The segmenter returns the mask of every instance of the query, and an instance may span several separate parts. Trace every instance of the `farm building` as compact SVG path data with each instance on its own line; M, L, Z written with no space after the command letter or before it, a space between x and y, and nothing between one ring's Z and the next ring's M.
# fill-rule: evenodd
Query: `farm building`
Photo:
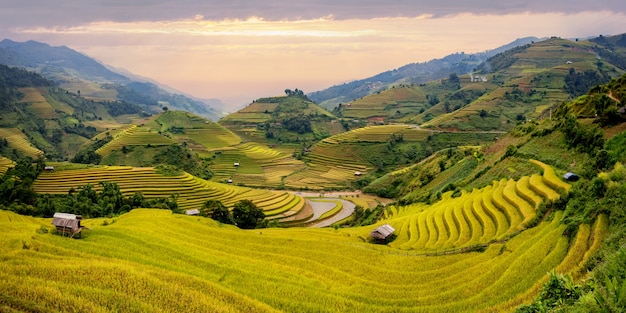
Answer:
M197 209L189 209L191 210L187 210L186 209L185 214L191 216L199 215L200 213L201 212Z
M394 235L395 230L392 226L388 224L384 224L384 225L378 227L370 233L370 236L374 238L377 242L381 243L385 243L392 238L392 235Z
M562 177L566 180L569 181L577 181L579 180L579 176L576 174L569 172Z
M236 167L238 167L240 165L239 162L235 162L234 165Z
M54 166L45 166L44 169L44 171L54 171Z
M71 239L75 235L81 232L84 227L80 225L80 221L82 220L82 216L73 214L63 213L58 213L58 212L54 214L52 224L56 226L56 232L63 234L67 234Z
M359 171L355 171L354 175L356 176L360 176L363 174Z

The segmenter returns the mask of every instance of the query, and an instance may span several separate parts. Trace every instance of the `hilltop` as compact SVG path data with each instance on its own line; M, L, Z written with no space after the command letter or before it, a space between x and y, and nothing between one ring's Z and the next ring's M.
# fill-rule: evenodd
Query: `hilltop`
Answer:
M244 138L254 141L265 143L303 143L316 141L345 130L336 120L336 117L312 101L301 91L296 88L295 90L285 89L286 96L278 97L260 98L238 111L230 114L222 118L219 123L229 128Z

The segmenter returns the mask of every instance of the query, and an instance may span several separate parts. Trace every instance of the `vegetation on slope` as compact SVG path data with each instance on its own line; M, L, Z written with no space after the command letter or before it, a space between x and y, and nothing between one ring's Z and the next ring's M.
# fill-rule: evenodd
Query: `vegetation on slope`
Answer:
M263 143L311 143L329 136L343 130L334 126L334 116L307 98L300 89L293 90L285 89L286 96L257 99L246 107L221 119L220 124L226 126L244 138Z

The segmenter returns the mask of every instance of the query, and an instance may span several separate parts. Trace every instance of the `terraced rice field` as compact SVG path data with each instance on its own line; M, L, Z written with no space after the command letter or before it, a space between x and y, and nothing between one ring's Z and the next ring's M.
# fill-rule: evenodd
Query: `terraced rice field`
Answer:
M369 126L356 129L346 132L324 139L323 142L334 144L352 142L387 142L394 133L397 136L402 135L403 140L408 141L418 141L425 140L431 132L427 130L423 130L414 125L400 124L391 124L393 125Z
M208 199L216 199L222 201L226 206L231 207L239 200L247 199L252 201L264 210L266 214L272 218L285 218L295 214L305 205L302 197L282 191L258 190L203 180L187 173L176 176L164 176L156 172L154 168L140 168L120 166L63 170L42 173L34 183L33 188L37 193L60 194L67 194L71 188L77 189L81 186L89 184L93 185L95 190L99 190L98 182L105 181L116 182L125 196L130 196L139 191L147 198L168 197L172 194L177 194L179 207L185 210L190 209L199 209Z
M359 151L363 149L359 144L366 143L383 143L389 141L392 135L402 136L404 141L418 141L425 140L430 133L410 125L400 124L397 125L371 126L357 129L326 138L312 147L310 152L306 154L307 168L287 177L285 181L286 185L295 188L319 189L323 186L329 188L344 188L350 186L350 182L365 174L372 169L372 165L360 157ZM353 148L351 144L358 145Z
M6 172L8 168L13 167L15 164L16 163L6 157L0 156L0 174Z
M214 160L215 163L211 167L214 172L214 176L211 180L220 181L225 181L232 178L232 184L242 184L247 186L268 187L278 187L282 182L285 177L304 168L305 167L303 163L284 153L253 142L248 142L221 150ZM235 163L240 164L235 167Z
M40 150L31 144L26 135L16 128L0 128L0 138L5 138L8 142L9 146L18 150L24 153L34 159L44 156L44 152Z
M20 88L20 90L25 96L19 101L22 103L26 103L29 105L29 109L35 113L39 117L46 119L51 119L57 117L55 110L47 100L41 93L37 88L31 87L33 88Z
M132 125L132 126L125 128L114 136L113 140L96 150L96 153L102 155L106 155L115 150L121 150L123 146L148 146L146 145L155 146L162 146L171 144L176 142L174 140L159 133L155 130L147 127Z
M601 239L601 225L583 226L570 250L557 212L554 219L527 230L504 243L494 243L481 252L433 256L427 256L363 242L358 234L370 232L374 226L351 229L315 229L303 228L244 230L218 224L210 219L172 214L167 210L138 209L117 218L105 227L102 219L82 221L90 229L81 240L73 240L39 230L51 228L51 220L21 216L0 210L0 258L6 260L0 273L0 288L3 292L0 309L10 311L70 311L93 312L118 311L205 312L503 312L532 301L550 270L565 271L581 264Z
M431 206L416 204L408 207L390 208L387 219L383 222L393 226L399 231L397 240L389 244L393 247L404 250L415 250L423 252L432 252L451 251L500 241L525 229L536 216L536 211L542 201L555 201L560 195L554 188L568 189L569 185L556 177L552 168L538 161L532 162L542 167L544 174L524 177L517 181L504 179L482 189L475 189L471 192L463 192L461 196L452 199L452 192L445 193L441 201Z

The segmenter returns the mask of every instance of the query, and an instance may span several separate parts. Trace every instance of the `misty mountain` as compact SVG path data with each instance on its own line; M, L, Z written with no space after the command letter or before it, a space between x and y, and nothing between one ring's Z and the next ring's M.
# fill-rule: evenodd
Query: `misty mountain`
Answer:
M479 53L473 54L457 53L446 56L440 59L435 59L425 62L408 64L398 68L381 73L371 77L342 84L333 86L324 90L313 92L307 95L310 99L318 103L323 107L327 109L331 109L340 103L345 103L388 88L392 86L404 84L408 85L424 83L448 77L451 73L464 74L474 71L476 67L489 58L504 51L536 41L539 38L533 37L524 37L516 40L508 44L494 49Z
M86 80L97 82L101 82L118 83L122 84L130 82L129 78L109 70L104 66L95 60L65 46L57 47L52 47L47 44L34 41L29 41L21 43L5 39L0 42L0 63L15 67L23 68L37 72L44 76L54 80L59 78L60 74L69 75L73 75Z
M9 66L23 68L40 74L63 88L74 91L82 90L81 96L103 100L119 100L139 105L152 112L158 111L161 107L166 106L170 109L186 111L197 114L216 120L221 117L220 109L216 109L203 100L195 99L179 93L168 91L172 88L164 87L154 81L138 80L136 75L125 75L118 72L88 56L64 46L58 47L53 47L47 44L34 41L16 42L6 39L0 42L0 63Z

